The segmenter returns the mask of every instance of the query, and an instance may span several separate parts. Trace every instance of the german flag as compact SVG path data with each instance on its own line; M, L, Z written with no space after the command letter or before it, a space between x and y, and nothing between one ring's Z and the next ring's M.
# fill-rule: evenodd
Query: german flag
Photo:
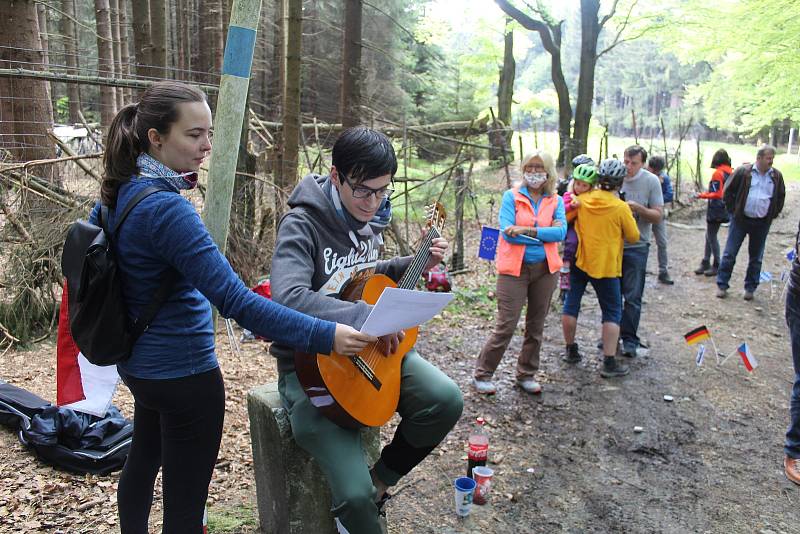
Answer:
M711 338L710 333L706 326L704 325L692 330L684 335L686 342L690 346Z

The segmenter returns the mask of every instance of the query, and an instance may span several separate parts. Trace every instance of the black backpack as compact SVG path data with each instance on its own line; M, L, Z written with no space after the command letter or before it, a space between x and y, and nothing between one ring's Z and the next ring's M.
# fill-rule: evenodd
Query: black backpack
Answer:
M74 341L87 360L96 365L106 366L122 362L129 358L134 344L147 328L171 292L179 273L169 268L152 300L135 321L130 320L123 298L121 274L118 270L114 252L114 243L120 227L132 209L144 198L159 191L170 191L164 186L149 186L134 196L121 212L114 228L110 231L108 227L108 208L103 204L98 215L100 227L83 220L76 221L69 229L64 245L61 264L68 294L69 326Z

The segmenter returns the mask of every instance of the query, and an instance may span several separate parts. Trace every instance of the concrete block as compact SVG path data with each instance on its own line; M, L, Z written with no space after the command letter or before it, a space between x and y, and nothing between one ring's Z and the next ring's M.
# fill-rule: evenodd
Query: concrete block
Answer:
M281 403L277 382L255 387L248 394L248 407L259 517L262 531L268 534L337 534L331 510L330 492L326 478L310 455L296 444L293 438L289 419ZM362 429L362 443L370 465L378 460L380 449L380 428L375 428Z

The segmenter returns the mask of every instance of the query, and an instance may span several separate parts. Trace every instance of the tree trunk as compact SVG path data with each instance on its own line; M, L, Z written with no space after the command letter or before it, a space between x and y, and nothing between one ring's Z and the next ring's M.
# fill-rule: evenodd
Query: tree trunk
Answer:
M55 151L47 133L53 122L52 104L48 94L47 83L41 80L4 78L0 82L0 94L7 96L0 99L0 110L2 117L0 124L0 147L7 149L15 159L22 161L51 158L55 156ZM0 67L7 68L39 65L43 62L36 4L31 0L0 0L0 13L4 13L0 20Z
M111 29L109 0L94 0L97 36L98 56L98 75L103 76L113 76L113 43ZM107 86L100 86L100 109L102 130L106 132L116 113L115 88Z
M362 0L345 0L342 64L342 81L340 105L341 122L345 128L360 124L360 95L362 31Z
M167 20L166 0L150 0L150 10L151 38L152 50L151 63L154 67L154 73L157 78L169 78L167 58Z
M66 70L67 74L77 74L78 64L76 31L74 19L75 17L75 9L74 0L61 0L61 8L64 13L61 18L61 32L63 36ZM79 122L79 118L78 113L81 107L80 96L80 86L77 84L66 84L68 100L69 118L69 122L74 124Z
M572 148L575 152L566 156L570 161L575 154L587 153L588 136L594 93L594 79L597 56L597 42L600 30L598 19L599 0L581 0L581 50L577 100L575 110L575 118Z
M50 62L49 45L48 19L46 5L41 4L36 4L42 54L42 64L49 67ZM54 108L53 93L53 87L51 83L47 83L46 88L52 105ZM43 67L43 70L49 70L48 67Z
M506 18L506 30L504 42L504 56L502 69L500 71L498 90L498 118L505 126L510 127L512 118L511 112L515 74L515 62L513 54L513 30L511 27L512 18Z
M277 67L277 72L274 73L272 86L270 91L272 100L274 117L276 120L282 116L282 97L284 89L285 79L285 64L284 59L285 55L284 44L284 14L285 10L284 1L280 0L275 2L273 46L273 68Z
M506 149L510 146L511 139L513 132L511 128L511 112L515 74L515 63L513 55L513 31L510 26L513 19L506 18L506 27L503 65L499 72L498 95L498 117L499 123L495 127L504 129L495 133L490 137L493 148L490 152L490 159L497 159L504 158Z
M559 135L559 152L557 160L557 166L563 166L567 155L570 151L572 111L569 94L569 90L563 73L560 55L561 54L551 54L551 76L558 99L559 121L558 131ZM560 51L561 37L561 27L560 26L553 28L554 40Z
M284 33L286 37L285 60L285 86L283 94L283 149L282 168L280 185L288 194L298 181L298 158L301 121L300 114L302 31L302 0L285 0L286 20L284 26Z
M189 79L190 77L186 70L190 69L189 62L190 54L189 50L187 29L189 22L186 18L186 9L184 0L176 0L176 9L177 13L175 19L177 39L176 38L177 60L174 65L181 71L178 77L182 79Z
M217 0L213 17L213 21L214 29L212 34L214 45L214 61L215 73L221 75L224 57L224 48L225 44L224 37L225 33L224 28L228 22L224 20L225 12L225 6L226 0Z
M122 57L121 33L120 22L120 0L110 0L111 28L113 40L114 66L114 77L124 78L123 72ZM123 88L115 88L115 102L118 109L122 108L124 104L124 92Z
M131 73L128 24L127 5L127 0L118 0L119 8L119 22L120 44L120 52L121 76L125 78L130 78ZM133 101L133 94L131 88L122 88L123 99L123 103Z
M131 2L132 8L133 30L136 67L136 75L142 77L149 77L153 76L151 67L152 63L152 51L150 17L150 8L148 0L134 0Z

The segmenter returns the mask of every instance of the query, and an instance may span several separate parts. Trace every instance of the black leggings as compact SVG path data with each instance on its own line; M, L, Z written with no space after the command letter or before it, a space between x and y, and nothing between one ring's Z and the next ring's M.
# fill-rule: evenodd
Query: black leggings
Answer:
M220 446L225 408L224 384L220 368L199 374L175 379L156 380L125 377L124 381L133 394L135 401L134 426L132 446L121 475L118 487L118 507L122 534L147 534L148 520L153 499L154 484L159 467L163 467L163 533L202 533L202 518L210 482Z

